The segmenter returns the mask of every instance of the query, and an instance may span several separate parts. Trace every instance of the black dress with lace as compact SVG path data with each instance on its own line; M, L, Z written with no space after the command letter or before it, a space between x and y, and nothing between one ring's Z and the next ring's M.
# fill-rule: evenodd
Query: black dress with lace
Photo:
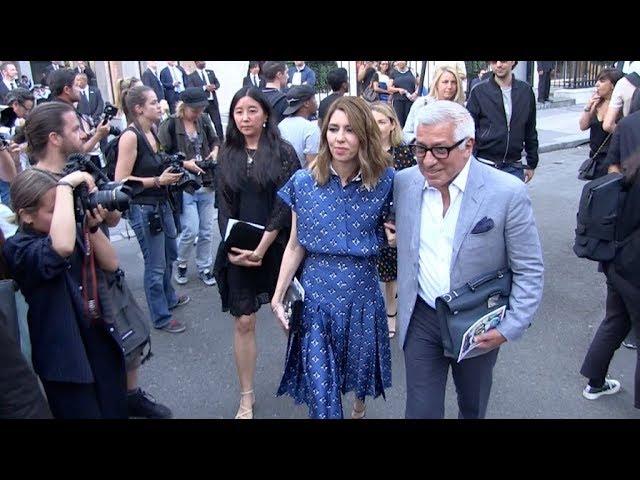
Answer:
M378 270L381 282L388 282L397 280L397 250L393 247L386 246L381 249L377 262ZM416 160L408 145L402 145L391 148L388 152L394 158L394 167L396 171L416 165Z
M301 166L296 153L292 146L283 142L280 151L281 172L276 182L270 182L265 186L260 186L255 177L252 157L255 151L247 150L247 175L239 189L234 189L221 178L218 184L218 221L222 239L224 237L228 220L232 218L262 225L269 231L278 230L278 235L265 254L260 267L241 267L229 263L223 241L219 246L214 266L214 273L220 294L223 311L228 311L235 317L255 313L262 304L270 303L276 285L283 253L289 238L291 223L291 209L277 196L277 192Z

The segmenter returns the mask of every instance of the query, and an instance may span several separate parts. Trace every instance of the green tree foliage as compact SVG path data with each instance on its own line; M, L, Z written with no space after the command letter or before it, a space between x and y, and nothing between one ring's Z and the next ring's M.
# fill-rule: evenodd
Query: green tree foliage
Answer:
M305 63L316 72L316 81L315 88L316 92L330 92L331 88L327 82L327 73L331 70L338 67L337 63L334 61L306 61ZM293 62L287 62L291 65L293 65Z
M479 71L483 68L487 69L489 62L487 61L465 61L465 65L467 72L467 78L470 79L476 77Z

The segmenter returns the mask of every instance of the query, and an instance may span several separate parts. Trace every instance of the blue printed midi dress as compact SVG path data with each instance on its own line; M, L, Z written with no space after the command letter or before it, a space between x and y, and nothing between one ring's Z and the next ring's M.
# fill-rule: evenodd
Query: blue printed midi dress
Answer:
M343 418L341 395L353 390L358 397L384 395L384 389L391 387L391 356L385 307L380 288L376 260L385 239L382 224L392 198L394 168L387 168L376 186L370 192L363 186L359 175L343 188L339 177L332 173L326 185L318 186L308 170L298 170L277 194L297 213L297 233L299 242L306 250L300 282L306 291L301 321L290 332L284 372L277 395L288 394L299 404L307 403L310 418Z

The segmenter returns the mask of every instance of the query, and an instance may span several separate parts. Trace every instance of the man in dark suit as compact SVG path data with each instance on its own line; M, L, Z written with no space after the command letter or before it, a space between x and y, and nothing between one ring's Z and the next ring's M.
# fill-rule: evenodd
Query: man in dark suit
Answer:
M187 87L198 87L208 92L208 98L209 106L204 110L209 114L221 143L224 139L224 133L221 120L216 90L220 88L220 84L213 70L206 69L206 61L195 61L196 69L188 77L188 82Z
M444 405L448 372L451 368L458 398L459 418L485 418L492 384L493 371L501 344L519 339L526 332L541 301L543 288L543 266L542 253L531 202L525 184L504 172L480 162L472 155L475 139L474 120L464 107L454 102L442 100L428 104L419 110L414 151L419 165L397 172L394 182L395 230L386 225L390 244L397 242L398 266L398 319L399 345L404 351L407 387L406 418L444 418ZM508 267L513 273L508 310L497 327L475 336L479 355L461 360L445 356L439 320L435 308L438 297L480 276Z
M254 86L258 88L263 88L265 85L265 81L263 77L260 73L260 65L258 61L251 61L249 64L249 72L247 76L243 80L243 87Z
M4 104L4 99L7 94L12 90L18 87L17 81L18 73L16 66L11 62L2 62L0 65L1 76L0 81L0 104Z
M142 77L142 83L147 86L153 89L156 94L158 101L165 100L164 88L160 79L158 70L157 65L157 61L147 61L147 69L143 72Z
M188 76L185 70L175 61L167 61L167 66L160 71L160 80L164 89L165 98L168 102L171 114L175 114L175 106L179 99L181 93L185 90L185 86Z
M88 85L93 87L97 87L97 79L95 74L87 62L83 61L76 61L77 66L72 70L78 74L85 74L87 78Z
M104 102L100 90L96 87L90 87L88 84L88 79L86 74L76 74L76 81L80 90L80 99L77 107L77 111L82 114L91 117L94 126L97 125L104 110Z
M555 61L538 61L537 64L538 73L539 77L538 82L538 103L544 103L549 101L551 78L555 70Z
M63 62L55 61L51 61L51 62L47 67L46 66L43 74L42 83L43 85L48 86L49 83L48 78L51 73L52 72L61 69L65 68L64 65L60 64Z

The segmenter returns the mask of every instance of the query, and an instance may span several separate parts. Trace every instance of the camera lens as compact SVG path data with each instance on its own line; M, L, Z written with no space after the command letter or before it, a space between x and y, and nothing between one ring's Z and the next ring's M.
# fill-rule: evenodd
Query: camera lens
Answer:
M110 190L102 190L89 194L87 201L87 209L91 210L96 209L98 205L102 205L103 208L109 211L117 210L123 212L129 209L130 197L118 189L114 189Z

